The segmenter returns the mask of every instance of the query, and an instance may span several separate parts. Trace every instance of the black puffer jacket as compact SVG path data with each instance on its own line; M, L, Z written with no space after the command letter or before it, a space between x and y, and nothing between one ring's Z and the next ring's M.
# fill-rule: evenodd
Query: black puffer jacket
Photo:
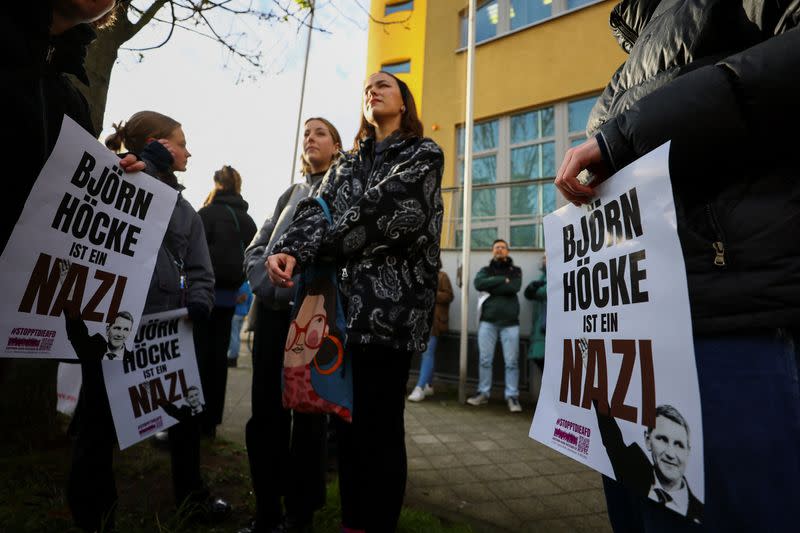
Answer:
M620 2L611 13L611 28L630 57L617 71L592 112L587 130L605 144L607 161L615 171L671 139L670 172L678 216L678 229L687 269L694 331L704 333L767 327L785 327L800 324L800 249L795 242L800 224L800 170L796 161L798 135L800 82L800 0L641 0Z
M14 178L6 180L4 193L5 221L0 238L0 249L4 248L33 184L57 140L65 113L95 137L87 103L83 96L71 83L66 74L72 74L85 83L89 83L83 66L88 45L96 37L94 32L87 24L80 25L56 37L49 36L52 13L52 1L14 2L4 5L0 17L0 48L4 51L0 63L0 97L5 104L3 117L6 127L0 129L0 156L4 162L4 175Z
M211 203L197 211L203 223L216 281L216 288L234 290L238 289L245 279L245 274L243 266L244 258L244 249L250 242L257 230L255 223L251 217L247 214L248 204L239 194L219 191L214 197Z
M298 205L293 222L271 251L294 255L301 267L320 257L333 257L341 267L339 282L345 301L348 343L385 345L397 350L424 351L431 327L438 277L439 248L443 208L440 189L443 166L443 155L438 145L428 138L413 137L404 139L392 135L376 148L373 138L362 141L357 152L343 157L329 169L318 194L327 201L334 224L329 225L319 204L313 199L302 200Z

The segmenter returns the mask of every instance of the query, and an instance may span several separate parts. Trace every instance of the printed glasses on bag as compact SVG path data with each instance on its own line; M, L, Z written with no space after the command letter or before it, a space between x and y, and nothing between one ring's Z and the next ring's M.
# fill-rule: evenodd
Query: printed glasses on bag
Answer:
M327 324L326 316L321 314L313 315L305 327L301 328L294 319L291 323L285 348L286 351L290 350L297 342L301 333L305 333L305 346L312 349L316 349L320 347L324 338L324 335Z

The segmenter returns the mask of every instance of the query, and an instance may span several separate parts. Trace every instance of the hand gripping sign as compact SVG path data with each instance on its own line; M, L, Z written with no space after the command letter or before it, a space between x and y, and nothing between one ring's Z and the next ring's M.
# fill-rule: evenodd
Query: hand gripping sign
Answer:
M629 486L635 492L701 523L704 488L701 406L695 363L686 275L678 234L668 166L669 144L665 144L622 170L596 188L597 197L584 207L566 206L544 218L548 292L546 358L543 382L530 437Z
M144 305L157 254L175 204L177 191L143 173L125 174L118 165L120 159L65 115L57 143L39 175L0 259L0 357L33 358L76 358L75 352L67 337L64 312L72 308L77 309L90 331L101 333L124 311L131 320L130 328L135 331Z
M200 382L194 345L192 323L187 317L186 308L143 316L138 330L133 339L133 350L126 350L122 357L112 360L103 360L103 376L120 448L125 448L204 411L204 397Z

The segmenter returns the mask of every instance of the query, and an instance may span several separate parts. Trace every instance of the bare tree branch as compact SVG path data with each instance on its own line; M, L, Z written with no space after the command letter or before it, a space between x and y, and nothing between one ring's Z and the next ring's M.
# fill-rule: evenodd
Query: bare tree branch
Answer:
M153 4L143 12L140 11L132 5L129 6L141 14L138 21L132 24L132 33L130 33L129 38L137 33L152 20L158 11L166 4L168 0L154 0Z
M173 34L176 24L175 4L171 3L170 4L172 21L169 23L170 27L169 31L167 35L162 42L157 45L141 48L134 48L120 47L121 49L129 51L135 51L139 52L151 50L159 48L167 43L171 38ZM155 15L151 16L151 20L159 20L161 19L156 19Z

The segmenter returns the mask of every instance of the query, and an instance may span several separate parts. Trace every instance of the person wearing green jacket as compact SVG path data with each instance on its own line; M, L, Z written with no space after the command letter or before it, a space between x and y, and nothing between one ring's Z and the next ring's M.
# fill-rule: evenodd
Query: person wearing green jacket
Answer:
M528 354L528 358L535 363L530 365L529 383L531 383L531 392L535 400L538 396L538 392L541 384L544 363L545 347L546 313L547 286L546 281L546 256L542 256L541 273L539 279L529 282L524 291L525 298L532 301L532 324Z
M500 337L505 363L505 398L510 412L521 412L518 387L519 379L518 359L519 351L519 304L517 294L521 288L522 269L515 266L510 256L507 242L502 239L496 239L492 246L493 257L489 265L479 271L474 282L475 288L483 293L481 299L478 335L479 355L479 381L477 393L466 401L469 405L478 406L489 402L492 380L492 367L497 338Z

